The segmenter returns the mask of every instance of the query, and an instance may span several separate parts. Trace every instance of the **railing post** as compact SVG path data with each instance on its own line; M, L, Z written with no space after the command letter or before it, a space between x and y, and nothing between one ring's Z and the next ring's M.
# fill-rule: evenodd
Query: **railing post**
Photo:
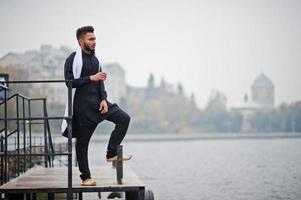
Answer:
M7 114L7 90L5 89L4 91L5 95L4 102L5 100L4 105L5 109L4 114L4 118L5 118L4 122L5 132L5 138L4 153L4 157L3 170L4 174L3 172L3 182L6 183L7 181L8 172L7 171L7 166L8 162L7 157L8 159L7 154L7 137L8 133Z
M68 118L67 122L68 134L68 185L67 196L67 200L72 200L73 196L72 191L72 105L72 82L68 82L67 84L68 88Z
M18 177L20 174L20 134L19 119L19 95L17 95L16 98L16 108L17 112L16 110L17 118L17 150L18 148L17 152L18 156L17 157L17 165Z
M25 99L26 98L22 97L22 102L23 114L22 112L23 116L23 150L24 148L23 153L24 153L23 162L24 162L23 169L24 173L26 170L26 155L25 157L26 151L26 120L24 119L25 117Z
M4 163L4 159L2 155L1 157L1 165L3 165L1 168L1 175L2 173L1 182L1 186L4 182L4 178L3 180L4 171L3 169ZM0 143L1 148L1 152L4 152L4 138L1 134L1 145Z
M49 121L50 120L46 119L47 135L48 139L47 137L48 145L48 152L53 153L55 153L55 149L53 145L54 144L52 140L51 131ZM49 155L48 157L49 165L50 167L54 167L53 166L54 155ZM48 118L47 104L47 99L45 99L46 103L45 104L45 117Z
M44 119L44 145L45 161L44 160L45 167L48 167L48 149L47 140L46 125L46 119ZM44 97L43 102L43 117L46 117L45 113L46 107L46 100Z
M28 111L29 125L28 130L29 128L29 149L30 157L29 155L30 169L32 166L32 142L31 127L32 126L31 122L32 124L31 119L31 101L29 98L28 103Z
M118 184L122 184L123 174L123 152L122 145L118 145L117 148L117 157L116 168L117 182Z

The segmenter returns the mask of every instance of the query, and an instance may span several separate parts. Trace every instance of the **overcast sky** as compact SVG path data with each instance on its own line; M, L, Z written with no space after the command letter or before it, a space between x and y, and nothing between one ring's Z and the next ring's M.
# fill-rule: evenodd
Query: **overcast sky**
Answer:
M210 0L206 1L196 0L96 0L92 1L58 0L45 1L41 0L0 0L0 58L9 52L22 52L33 49L39 49L42 44L50 44L55 47L66 45L76 49L75 29L83 25L94 25L97 41L97 49L103 62L119 62L126 71L126 79L129 84L135 86L145 86L150 73L154 73L158 85L162 76L167 81L175 84L179 81L183 84L185 92L189 95L193 92L200 107L206 106L211 89L218 89L226 94L230 106L241 102L245 93L250 94L250 88L254 79L262 72L272 79L275 85L276 104L301 100L301 11L301 0Z

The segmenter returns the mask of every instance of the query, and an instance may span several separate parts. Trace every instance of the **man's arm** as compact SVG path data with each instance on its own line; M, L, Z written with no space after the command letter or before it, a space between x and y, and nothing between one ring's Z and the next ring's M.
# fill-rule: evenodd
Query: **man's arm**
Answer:
M105 79L99 81L100 87L100 94L101 98L100 105L99 111L100 110L102 114L108 112L107 96L107 92L105 91L104 80L106 80L106 75L107 77L106 73L104 73L105 75ZM101 66L100 68L100 72L97 73L103 73L101 69Z
M104 81L102 80L99 81L100 85L100 90L101 100L106 100L107 98L107 92L105 90Z
M74 55L72 54L66 59L64 67L64 72L65 80L72 80L72 88L76 88L81 87L81 86L90 82L90 78L89 76L81 77L77 79L74 79L72 67L73 63L73 58L74 60L75 52ZM65 83L66 85L67 87L67 83Z

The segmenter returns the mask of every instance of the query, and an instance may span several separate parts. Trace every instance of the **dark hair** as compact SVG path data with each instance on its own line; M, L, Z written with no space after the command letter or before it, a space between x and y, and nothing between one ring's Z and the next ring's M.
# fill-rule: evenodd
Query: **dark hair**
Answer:
M91 26L84 26L79 28L78 28L76 32L76 36L77 40L80 40L78 39L84 35L89 32L94 33L94 28Z

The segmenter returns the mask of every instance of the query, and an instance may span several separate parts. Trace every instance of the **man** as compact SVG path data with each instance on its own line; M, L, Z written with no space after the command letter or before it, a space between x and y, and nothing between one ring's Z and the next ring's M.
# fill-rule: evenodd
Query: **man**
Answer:
M129 125L130 119L129 115L115 104L110 103L107 99L107 94L105 90L104 83L107 77L107 74L101 71L101 67L95 54L96 40L93 26L85 26L80 28L76 31L76 35L80 49L70 55L66 60L64 68L65 80L72 80L72 87L76 88L73 99L73 112L72 125L73 135L76 139L76 153L79 169L81 174L80 177L82 181L80 185L89 186L96 185L96 181L91 178L88 161L88 147L90 139L97 125L104 120L107 120L115 123L115 128L112 132L108 144L106 157L108 162L112 162L117 160L117 155L116 148L122 141L125 136ZM127 155L122 159L127 160L131 159L132 155ZM68 136L67 129L63 129L63 135Z

